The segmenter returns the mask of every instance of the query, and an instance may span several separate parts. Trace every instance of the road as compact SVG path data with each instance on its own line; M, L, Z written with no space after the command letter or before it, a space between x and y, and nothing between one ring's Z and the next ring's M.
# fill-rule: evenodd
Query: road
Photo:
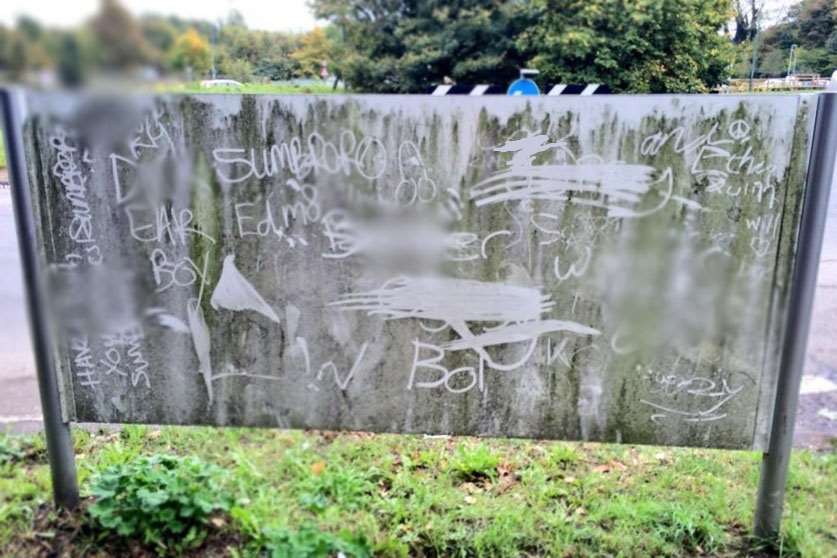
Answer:
M820 266L803 381L800 409L796 426L795 446L821 446L828 443L828 437L837 438L837 185L837 171L833 178L823 248L820 261Z
M0 315L3 319L3 328L0 334L0 427L18 431L30 431L39 428L39 403L25 309L9 187L0 186ZM830 197L829 213L814 309L795 442L797 446L823 446L830 437L837 437L837 190ZM0 182L4 182L4 176L0 175Z

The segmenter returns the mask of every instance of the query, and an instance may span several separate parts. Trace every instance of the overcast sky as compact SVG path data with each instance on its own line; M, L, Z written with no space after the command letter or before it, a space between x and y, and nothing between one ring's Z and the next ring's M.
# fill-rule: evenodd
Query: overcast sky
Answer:
M211 20L224 19L231 10L237 9L242 15L250 28L289 31L306 31L316 26L316 22L306 4L306 0L120 0L133 14L153 13ZM74 26L92 15L98 10L99 0L0 0L0 21L12 24L19 14L29 15L48 25L59 26Z
M306 0L121 0L134 14L153 13L168 15L173 14L185 17L212 20L224 18L233 8L241 12L249 28L288 31L306 31L316 26L316 22L306 4ZM19 14L28 14L49 25L60 26L70 26L75 25L94 14L98 8L99 0L0 0L0 21L11 24ZM765 0L767 20L778 20L786 11L787 7L799 0Z

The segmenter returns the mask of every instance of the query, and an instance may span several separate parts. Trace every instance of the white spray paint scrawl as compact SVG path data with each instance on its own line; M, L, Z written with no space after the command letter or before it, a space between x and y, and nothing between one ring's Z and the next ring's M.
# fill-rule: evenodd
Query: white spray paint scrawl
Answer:
M539 134L516 140L511 140L496 148L496 152L513 153L507 169L495 173L488 178L477 183L471 188L470 197L478 207L509 201L541 200L546 201L568 202L572 194L572 204L606 208L611 217L637 218L659 211L673 196L673 177L671 169L666 167L659 175L653 167L639 164L627 164L619 162L604 162L599 156L589 156L576 159L563 141L547 144L547 135ZM641 210L634 209L650 192L655 192L663 198L652 208ZM556 164L533 164L535 157L551 151L563 162Z
M258 312L275 322L280 323L279 317L247 279L242 275L235 265L233 255L229 255L224 258L222 273L210 300L211 305L215 309L223 308L236 311L251 310Z
M448 351L473 350L491 367L498 370L512 370L522 365L531 355L539 336L548 333L564 331L581 335L598 335L599 331L575 322L556 320L542 320L542 314L552 309L555 303L537 288L450 278L428 277L398 277L371 291L344 295L340 300L331 304L343 310L365 311L370 315L379 315L387 319L417 318L445 322L434 332L450 326L461 338L446 344L443 349ZM529 347L522 358L511 364L496 363L485 351L485 347L529 341ZM501 324L478 335L472 333L466 322L489 324Z
M187 317L191 333L196 354L198 358L200 374L204 380L208 394L208 406L212 405L213 400L211 354L210 333L203 314L197 299L190 299L187 304Z

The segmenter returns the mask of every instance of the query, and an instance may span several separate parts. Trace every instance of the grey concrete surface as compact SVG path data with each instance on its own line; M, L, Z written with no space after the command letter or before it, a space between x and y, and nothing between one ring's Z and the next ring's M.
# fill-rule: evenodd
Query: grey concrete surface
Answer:
M795 200L803 192L814 97L684 97L627 96L555 99L390 97L185 96L130 99L31 92L26 99L29 122L22 141L34 182L35 220L47 260L55 262L48 291L58 336L69 341L58 350L68 415L76 421L235 425L522 437L728 448L765 448L777 364L773 356L781 338L784 309L798 215ZM712 152L715 139L727 149Z
M39 402L25 309L16 238L7 178L4 171L0 169L0 316L3 324L0 333L0 428L20 432L37 430L39 426ZM829 439L837 437L837 343L837 192L832 192L815 305L796 433L796 445L821 447L827 444Z

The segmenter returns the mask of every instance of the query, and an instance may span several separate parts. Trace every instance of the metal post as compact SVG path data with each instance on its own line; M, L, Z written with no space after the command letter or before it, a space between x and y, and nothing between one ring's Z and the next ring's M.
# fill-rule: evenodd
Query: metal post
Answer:
M758 30L751 40L751 44L753 51L752 53L751 64L749 79L748 91L751 92L753 91L753 84L754 76L756 69L756 65L758 49L759 46L757 40L759 37Z
M59 508L72 509L78 505L79 497L72 439L69 424L63 421L56 373L51 356L52 352L51 333L47 315L44 294L44 276L39 261L31 200L23 154L22 133L22 92L15 89L1 89L0 96L5 133L11 192L15 217L30 324L30 329L35 359L55 504Z
M787 319L783 336L783 345L768 450L763 457L755 517L754 533L758 538L775 539L779 533L801 381L806 350L824 228L837 150L837 93L821 93L818 99L813 141L803 203L795 266L793 272Z

